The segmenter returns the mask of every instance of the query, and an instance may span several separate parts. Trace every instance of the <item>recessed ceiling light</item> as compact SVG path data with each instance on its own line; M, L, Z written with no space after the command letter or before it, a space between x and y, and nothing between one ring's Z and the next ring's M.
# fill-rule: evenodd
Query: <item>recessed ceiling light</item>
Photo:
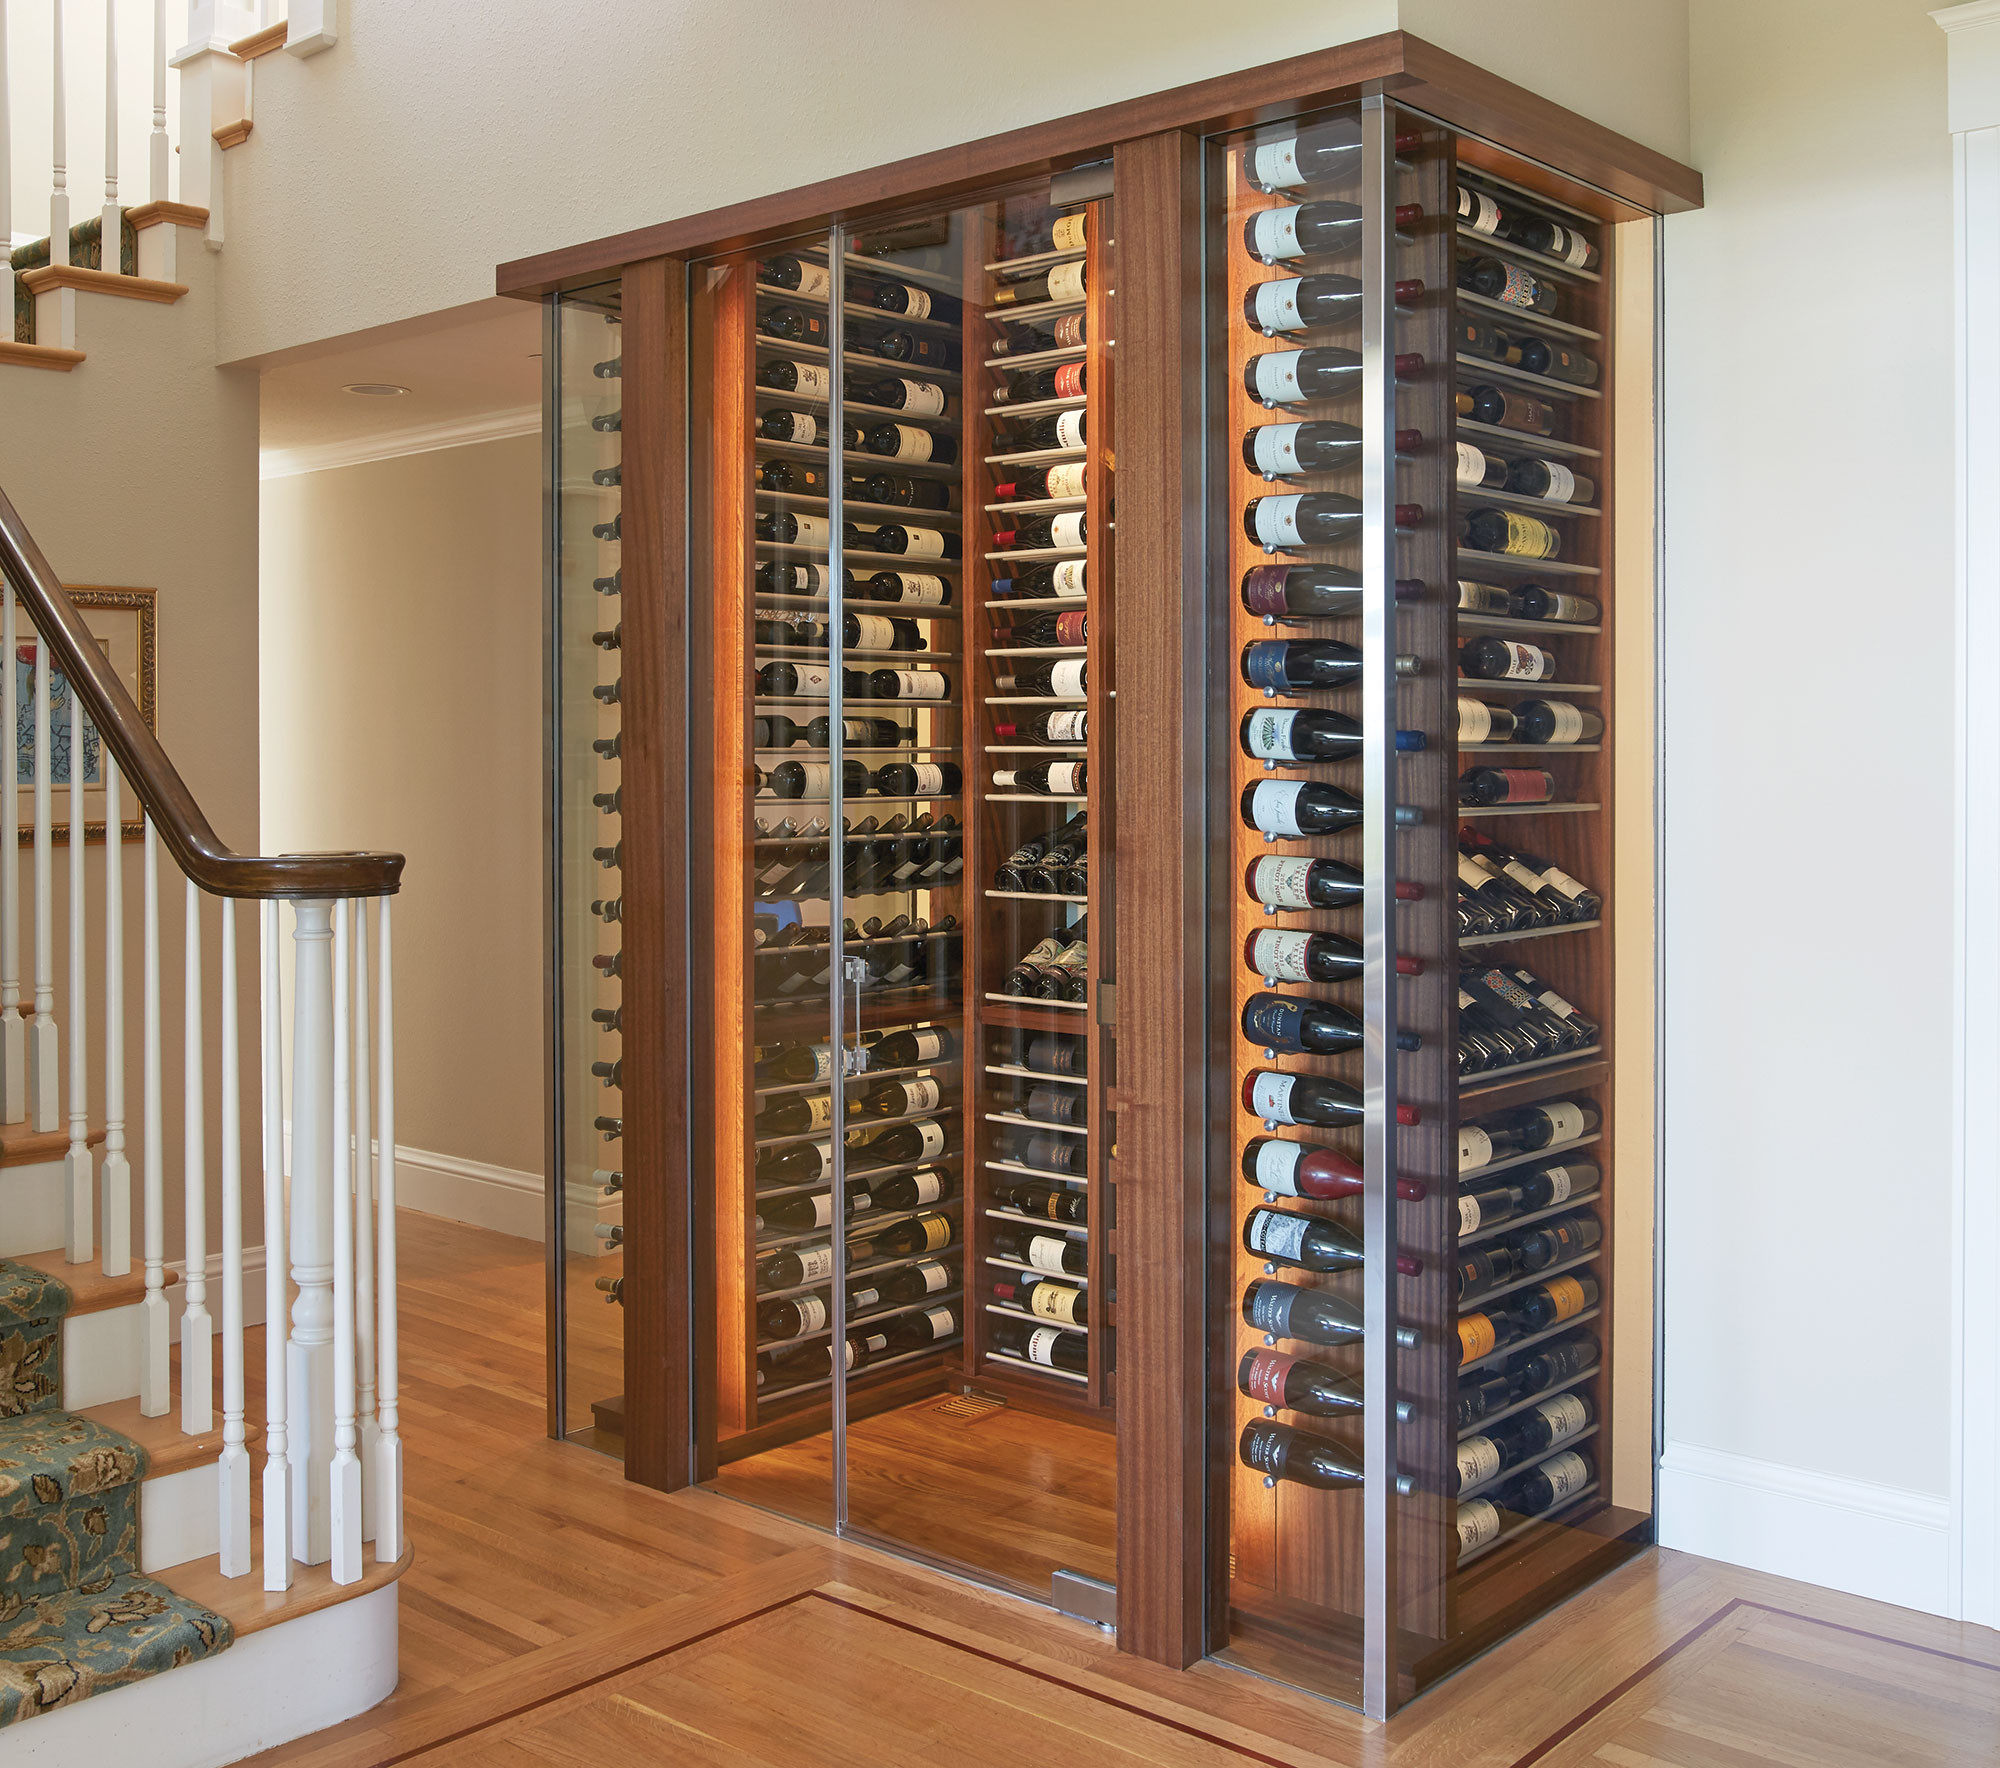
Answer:
M342 390L351 394L370 397L388 397L406 394L411 390L405 386L387 383L363 383L344 384Z

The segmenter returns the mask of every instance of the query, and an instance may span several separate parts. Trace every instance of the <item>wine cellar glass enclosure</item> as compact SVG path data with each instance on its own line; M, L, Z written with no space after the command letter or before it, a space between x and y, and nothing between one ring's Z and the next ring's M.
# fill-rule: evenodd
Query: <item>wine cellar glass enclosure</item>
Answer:
M1178 1666L1207 1655L1384 1714L1651 1542L1655 1425L1652 712L1657 215L1700 200L1695 175L1409 38L1395 35L502 270L502 287L549 303L552 1429L625 1457L628 1478L709 1488L1116 1627L1121 1647Z

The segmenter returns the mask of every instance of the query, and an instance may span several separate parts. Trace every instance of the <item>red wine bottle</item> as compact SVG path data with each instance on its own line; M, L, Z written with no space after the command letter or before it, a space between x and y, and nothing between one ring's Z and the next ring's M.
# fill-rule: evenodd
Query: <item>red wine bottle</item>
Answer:
M1459 287L1506 305L1552 317L1559 310L1555 284L1536 276L1524 267L1489 256L1475 256L1459 261L1456 274Z
M1246 1351L1238 1366L1238 1387L1244 1395L1273 1409L1284 1409L1312 1416L1335 1417L1353 1416L1363 1410L1363 1390L1359 1377L1310 1360L1266 1348ZM1399 1422L1408 1423L1414 1416L1414 1407L1408 1402L1399 1402L1396 1409Z
M1327 859L1284 858L1272 856L1253 861L1246 871L1246 890L1253 899L1273 907L1291 909L1348 907L1362 900L1363 880L1359 871L1343 862ZM1397 881L1394 892L1398 900L1422 900L1424 886L1414 881Z
M1294 1142L1273 1137L1256 1137L1247 1144L1240 1161L1245 1183L1270 1194L1327 1200L1360 1195L1365 1187L1362 1165L1336 1149ZM1422 1201L1428 1193L1423 1180L1399 1176L1397 1193L1404 1201Z
M1361 1017L1332 1002L1261 992L1248 997L1241 1015L1241 1029L1246 1040L1272 1054L1334 1054L1358 1048L1365 1037ZM1396 1038L1399 1050L1421 1049L1421 1037L1415 1032L1401 1031Z
M886 422L868 428L861 444L868 453L908 462L947 464L957 461L957 441L949 434L931 431L913 424Z
M1362 1121L1363 1103L1359 1089L1346 1082L1321 1077L1260 1070L1247 1075L1242 1093L1247 1111L1269 1124L1293 1124L1327 1128L1341 1128ZM1422 1122L1419 1111L1411 1105L1397 1105L1397 1122L1408 1127Z
M1324 1490L1352 1489L1363 1484L1363 1471L1357 1456L1344 1445L1331 1439L1262 1418L1246 1423L1239 1441L1239 1459L1247 1466L1263 1474L1267 1485L1289 1482ZM1396 1489L1405 1496L1416 1489L1411 1475L1397 1475Z
M1245 1291L1241 1308L1245 1322L1271 1339L1293 1339L1325 1345L1345 1345L1359 1340L1363 1334L1361 1310L1355 1303L1326 1291L1265 1278L1252 1283ZM1422 1341L1415 1329L1405 1327L1396 1329L1397 1343L1404 1348L1415 1348Z
M1474 768L1461 775L1458 784L1458 799L1461 804L1479 806L1553 802L1556 782L1548 770L1528 768Z
M1270 1261L1324 1274L1360 1268L1364 1261L1364 1246L1359 1236L1339 1222L1267 1207L1254 1208L1246 1218L1242 1238L1245 1250ZM1401 1254L1395 1262L1400 1275L1422 1275L1422 1260Z

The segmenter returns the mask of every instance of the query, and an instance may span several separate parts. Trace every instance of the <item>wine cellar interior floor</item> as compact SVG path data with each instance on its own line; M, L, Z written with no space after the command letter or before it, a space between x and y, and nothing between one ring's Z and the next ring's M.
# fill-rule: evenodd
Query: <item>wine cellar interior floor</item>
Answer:
M1593 1761L1694 1768L1780 1763L1797 1768L1961 1768L2000 1761L2000 1634L1654 1549L1479 1660L1385 1727L1252 1676L1209 1665L1176 1673L1123 1654L1095 1629L700 1491L664 1494L626 1483L617 1461L545 1437L542 1252L539 1244L404 1211L401 1329L413 1566L400 1585L400 1686L375 1710L251 1761L328 1768L453 1768L669 1760L679 1768L926 1762L1019 1764L1025 1751L1112 1764L1366 1764L1376 1768L1582 1768ZM250 1355L253 1415L260 1415L261 1343Z
M1110 1584L1116 1581L1115 1440L1104 1431L1006 1406L969 1408L940 1394L858 1421L848 1429L849 1522L875 1536L1044 1598L1053 1572L1066 1568ZM711 1488L728 1496L824 1527L831 1519L831 1440L824 1434L726 1465Z

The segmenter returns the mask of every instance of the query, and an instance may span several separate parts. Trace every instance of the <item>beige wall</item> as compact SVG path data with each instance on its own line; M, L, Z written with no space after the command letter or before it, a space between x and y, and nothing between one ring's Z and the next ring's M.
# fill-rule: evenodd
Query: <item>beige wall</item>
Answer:
M409 856L403 892L396 902L398 1142L408 1147L536 1174L542 1170L542 1068L540 480L536 439L521 438L264 481L262 550L263 813L268 840L280 850L387 846Z

